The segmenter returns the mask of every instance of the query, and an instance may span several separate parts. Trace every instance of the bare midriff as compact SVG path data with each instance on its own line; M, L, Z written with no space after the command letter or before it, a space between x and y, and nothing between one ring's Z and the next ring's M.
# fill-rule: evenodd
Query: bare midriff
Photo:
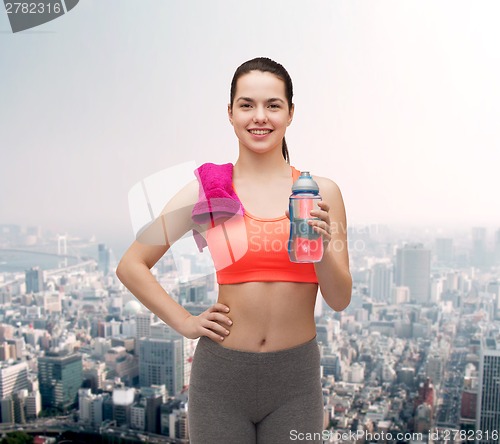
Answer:
M261 352L277 351L293 347L307 342L316 336L316 327L314 317L314 310L318 287L316 283L276 282L247 282L247 283L219 285L219 291L218 302L227 305L230 309L228 315L233 322L231 326L221 323L230 333L222 340L218 340L219 344L225 347L242 351Z

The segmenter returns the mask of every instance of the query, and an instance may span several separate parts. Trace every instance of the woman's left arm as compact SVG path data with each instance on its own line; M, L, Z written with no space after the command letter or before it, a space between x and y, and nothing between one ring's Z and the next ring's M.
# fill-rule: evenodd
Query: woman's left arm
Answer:
M336 183L329 179L319 177L315 177L320 189L322 200L319 204L321 209L311 211L311 215L321 219L309 221L316 231L322 235L324 244L324 252L322 260L314 264L321 292L328 305L335 311L343 311L349 304L351 299L352 285L352 279L349 268L349 260L347 236L347 225L345 208L340 190Z

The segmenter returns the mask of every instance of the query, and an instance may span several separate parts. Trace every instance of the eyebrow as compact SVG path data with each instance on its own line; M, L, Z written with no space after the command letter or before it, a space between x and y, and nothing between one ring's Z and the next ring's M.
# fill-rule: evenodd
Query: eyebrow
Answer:
M269 98L268 100L267 98L267 103L278 102L285 103L282 99L278 98ZM254 100L251 98L247 97L240 97L236 100L239 101L243 101L252 102L253 104Z

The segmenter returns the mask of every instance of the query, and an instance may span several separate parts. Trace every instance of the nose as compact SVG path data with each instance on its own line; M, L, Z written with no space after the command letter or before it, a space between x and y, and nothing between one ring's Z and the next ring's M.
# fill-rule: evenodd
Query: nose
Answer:
M255 109L255 113L253 119L254 123L267 123L268 120L265 108L262 106L257 106Z

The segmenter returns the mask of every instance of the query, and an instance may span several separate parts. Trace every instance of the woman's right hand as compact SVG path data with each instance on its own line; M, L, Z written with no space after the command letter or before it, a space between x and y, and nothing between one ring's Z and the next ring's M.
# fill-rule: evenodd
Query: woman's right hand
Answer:
M199 315L191 315L186 318L180 332L184 336L191 339L195 339L201 336L206 336L216 341L223 341L224 337L228 335L229 331L223 324L230 326L232 325L232 321L225 313L229 313L229 307L221 303L216 303Z

